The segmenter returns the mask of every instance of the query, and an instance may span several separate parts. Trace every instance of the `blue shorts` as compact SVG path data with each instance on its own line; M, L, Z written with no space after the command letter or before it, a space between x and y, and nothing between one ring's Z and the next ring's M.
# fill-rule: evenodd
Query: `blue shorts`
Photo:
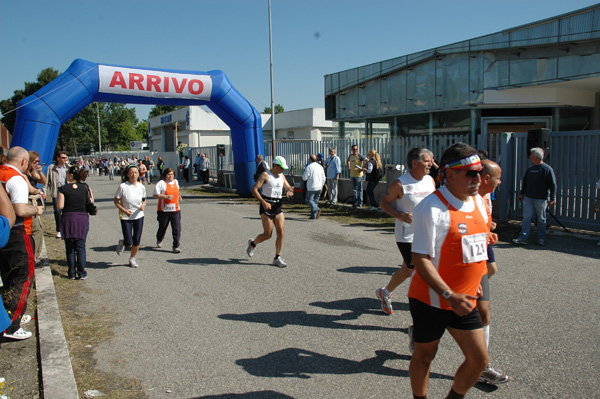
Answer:
M144 217L133 220L121 220L121 224L123 235L124 246L127 247L140 245L143 226Z

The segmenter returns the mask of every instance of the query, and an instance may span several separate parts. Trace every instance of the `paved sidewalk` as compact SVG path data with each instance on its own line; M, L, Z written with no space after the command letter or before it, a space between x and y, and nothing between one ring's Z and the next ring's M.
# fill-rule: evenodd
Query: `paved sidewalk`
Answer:
M342 225L324 218L310 222L306 216L287 214L284 256L289 265L285 270L270 265L273 258L275 237L258 246L256 255L250 260L245 253L247 240L262 231L257 206L201 194L186 195L182 207L182 254L170 253L169 232L163 249L156 249L156 200L148 199L138 270L127 267L127 252L120 257L113 252L121 230L112 200L117 184L95 176L90 181L100 213L91 219L88 241L88 279L83 283L96 294L82 296L82 305L93 311L110 311L118 321L114 338L95 347L98 370L140 381L148 398L311 398L316 397L343 398L410 397L406 327L411 323L406 299L407 283L395 291L393 316L384 316L374 295L375 289L385 285L401 259L391 231L374 226ZM596 292L600 277L600 249L594 245L598 238L554 234L549 235L546 246L513 247L504 237L495 250L500 272L491 280L492 294L491 355L495 366L513 376L512 382L497 388L478 384L467 397L471 398L595 397L597 390L594 376L600 363L599 339L600 303ZM444 338L432 367L429 397L444 397L461 359L460 352L449 336Z

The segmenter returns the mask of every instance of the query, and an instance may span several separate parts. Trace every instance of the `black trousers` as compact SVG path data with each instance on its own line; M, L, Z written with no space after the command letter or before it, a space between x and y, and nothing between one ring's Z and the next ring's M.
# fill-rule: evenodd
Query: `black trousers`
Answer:
M0 291L5 309L9 313L12 323L6 330L7 333L13 333L20 328L21 318L25 312L27 307L27 299L30 291L32 279L35 272L35 259L34 242L31 236L25 234L22 228L12 228L10 237L6 246L0 250L0 273L4 286L0 287Z
M162 241L165 237L167 228L170 222L173 238L173 249L179 248L180 244L181 230L181 215L180 211L171 212L167 212L157 211L157 220L159 225L156 237L157 237L157 241Z

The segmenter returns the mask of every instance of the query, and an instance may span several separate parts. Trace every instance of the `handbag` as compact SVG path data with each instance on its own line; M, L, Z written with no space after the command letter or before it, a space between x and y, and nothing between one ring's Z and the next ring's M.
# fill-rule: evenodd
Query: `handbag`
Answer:
M87 191L87 195L86 210L89 215L96 215L97 213L97 208L94 203L92 199L90 190L88 185L86 183Z

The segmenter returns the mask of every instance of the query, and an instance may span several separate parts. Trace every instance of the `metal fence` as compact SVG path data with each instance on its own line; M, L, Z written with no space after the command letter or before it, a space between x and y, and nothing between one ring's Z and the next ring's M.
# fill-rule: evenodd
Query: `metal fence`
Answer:
M466 142L475 148L487 150L491 159L501 164L503 169L502 184L499 189L497 204L501 220L521 219L520 203L517 198L525 171L529 165L527 150L527 133L503 133L483 137L479 135L475 137L476 142L472 142L470 134L438 135L428 135L372 139L346 139L315 141L276 142L276 154L285 157L291 169L287 174L301 175L308 161L308 155L322 153L326 159L329 155L329 148L335 148L344 165L352 145L357 145L361 154L365 155L373 148L379 153L384 165L405 165L407 152L415 146L422 146L432 150L436 159L440 158L444 150L456 142ZM578 132L552 132L550 157L548 162L554 169L557 179L557 202L553 212L557 219L567 226L589 230L600 231L600 215L592 213L590 207L599 196L594 184L600 177L600 131L580 131ZM212 162L210 175L215 176L217 169L233 171L233 156L231 146L227 145L224 157L217 157L215 147L189 148L193 163L198 151L206 153ZM265 161L270 164L272 160L272 147L268 142L265 146ZM349 172L343 165L341 178L349 178Z

